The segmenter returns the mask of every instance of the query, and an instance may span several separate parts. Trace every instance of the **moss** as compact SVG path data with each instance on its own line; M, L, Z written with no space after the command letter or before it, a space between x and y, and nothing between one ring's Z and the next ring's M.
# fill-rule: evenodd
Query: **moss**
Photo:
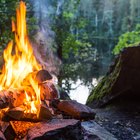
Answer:
M95 100L99 100L101 99L106 95L110 94L113 86L115 83L119 75L121 68L121 63L119 58L114 69L109 75L106 75L92 91L89 97L88 96L87 104L91 103Z

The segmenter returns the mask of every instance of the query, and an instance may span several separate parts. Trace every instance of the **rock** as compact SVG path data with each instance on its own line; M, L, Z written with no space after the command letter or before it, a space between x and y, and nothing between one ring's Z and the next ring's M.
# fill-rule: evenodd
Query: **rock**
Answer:
M93 107L93 108L100 107L118 98L121 98L123 95L124 99L130 98L131 100L132 98L132 97L137 100L139 97L140 99L140 81L139 83L140 75L140 62L139 64L140 56L140 48L139 46L137 47L131 47L124 49L124 51L120 53L120 54L116 59L114 64L111 68L109 72L107 74L99 83L93 90L88 98L87 103L87 105Z
M55 140L61 140L59 139L66 140L82 140L83 138L82 139L81 127L80 122L77 120L72 119L68 120L64 119L54 119L56 120L52 120L49 122L42 122L38 123L34 126L30 128L29 129L27 134L26 139L31 140L48 140L46 139Z
M57 107L60 111L62 111L68 115L69 115L77 119L94 119L95 115L94 111L90 108L87 106L77 102L73 100L63 100L65 101L60 101Z
M91 121L82 122L81 124L83 129L84 135L85 136L87 137L87 140L94 140L94 138L98 140L117 140L112 134L103 128L95 122L91 120ZM91 136L93 139L90 139Z

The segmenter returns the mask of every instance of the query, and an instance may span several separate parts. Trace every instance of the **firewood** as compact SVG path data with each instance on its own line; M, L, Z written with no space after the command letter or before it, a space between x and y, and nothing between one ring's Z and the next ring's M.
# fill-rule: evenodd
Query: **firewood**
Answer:
M36 77L35 77L39 84L40 83L41 83L47 80L51 80L52 78L51 74L46 70L41 70L36 73Z
M5 90L1 90L3 91L0 91L0 109L7 108L9 104L9 92Z
M22 105L24 101L25 97L25 95L23 91L21 90L15 90L11 89L13 90L4 90L0 91L0 109L7 108L7 107L12 108Z
M24 91L22 90L11 90L13 91L9 91L9 106L10 108L14 108L19 106L23 104L26 97Z
M50 81L52 78L51 74L46 70L42 70L38 71L35 71L31 73L29 73L27 77L23 80L23 85L30 85L29 79L31 78L37 81L38 84L41 84L46 81Z
M41 100L51 100L57 98L58 98L58 92L56 88L53 83L47 82L45 83L44 83L40 85L41 93Z
M16 120L20 120L22 117L23 119L24 111L22 108L19 107L15 107L17 108L9 109L6 114L7 115Z
M44 106L46 105L41 105L40 107L39 120L42 120L43 121L52 119L53 116L51 112L48 107Z

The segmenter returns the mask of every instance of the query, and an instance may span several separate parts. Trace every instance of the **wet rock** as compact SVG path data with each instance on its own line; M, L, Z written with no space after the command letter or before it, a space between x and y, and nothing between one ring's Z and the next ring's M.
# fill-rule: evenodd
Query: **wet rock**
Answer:
M89 107L80 103L77 102L73 100L63 100L65 101L60 101L57 107L60 111L62 111L66 114L71 116L77 119L94 119L95 115L94 111Z
M103 128L95 122L93 121L85 121L87 122L82 122L81 124L84 132L86 135L86 137L89 138L85 140L94 140L94 138L98 140L117 140L112 134ZM90 139L91 136L93 139Z
M99 83L93 90L88 98L87 103L87 105L93 107L93 108L100 107L118 98L122 98L122 95L126 101L127 98L138 100L140 97L140 83L140 62L139 64L140 56L140 48L139 46L137 47L131 47L124 49L124 50L116 59L114 64L110 70L107 74Z
M34 126L30 128L27 134L26 139L31 140L44 140L48 139L55 140L61 140L59 139L66 140L82 140L83 138L81 131L81 126L79 121L78 120L70 119L69 120L63 119L54 119L56 120L52 120L49 122L42 122L38 123Z

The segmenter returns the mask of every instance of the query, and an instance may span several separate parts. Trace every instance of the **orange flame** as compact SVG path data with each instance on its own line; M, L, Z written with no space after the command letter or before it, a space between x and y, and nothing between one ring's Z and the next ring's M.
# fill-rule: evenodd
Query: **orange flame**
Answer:
M26 89L22 83L25 78L30 73L36 70L40 70L41 69L41 65L37 63L35 56L34 56L32 47L30 42L28 38L26 26L26 6L24 2L22 1L21 0L19 8L17 8L16 13L16 24L13 20L12 23L12 30L15 34L15 42L11 41L9 43L4 51L4 59L5 63L2 70L2 74L0 77L0 90L4 89L17 88L21 88L21 86L24 90L26 95L26 100L28 103L29 104L30 102L30 110L26 110L25 112L37 113L39 111L36 106L40 104L40 90L37 81L32 80L34 79L29 79L30 84L35 93L34 97L28 97L28 94L26 93Z

